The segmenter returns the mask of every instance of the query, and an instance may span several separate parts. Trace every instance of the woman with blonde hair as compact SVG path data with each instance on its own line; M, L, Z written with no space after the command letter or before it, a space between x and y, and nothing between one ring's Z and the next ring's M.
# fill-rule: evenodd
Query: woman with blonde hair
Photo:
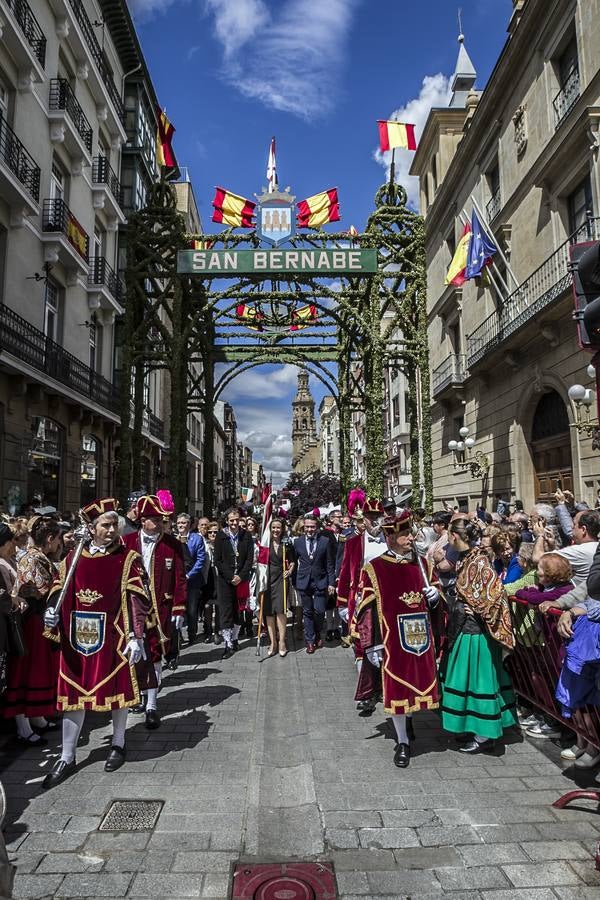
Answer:
M451 521L448 532L448 542L457 555L457 577L455 585L445 596L449 607L448 642L440 668L442 694L441 713L443 727L450 732L471 734L472 738L460 748L461 752L475 754L491 748L505 730L517 724L516 703L510 677L503 665L503 655L515 647L509 604L501 580L495 571L488 555L479 545L481 530L479 523L463 516Z
M268 656L273 657L279 649L279 654L282 658L287 655L286 637L288 600L289 595L290 577L294 568L295 556L293 545L286 543L285 538L286 527L283 519L275 518L271 520L267 587L265 591L263 607L270 641Z

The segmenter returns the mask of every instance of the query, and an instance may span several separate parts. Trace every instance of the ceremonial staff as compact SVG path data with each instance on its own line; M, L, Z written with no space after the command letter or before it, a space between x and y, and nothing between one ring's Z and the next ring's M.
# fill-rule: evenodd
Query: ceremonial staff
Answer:
M261 651L262 623L263 621L264 592L265 594L264 590L260 592L259 610L258 627L256 655L260 657Z
M287 583L286 560L286 540L282 540L283 569L283 612L287 621Z
M69 568L66 573L63 585L54 607L55 614L58 614L63 603L71 580L74 574L79 559L86 544L90 542L91 537L87 527L83 521L80 514L80 524L74 532L74 536L78 539L78 543L75 549Z

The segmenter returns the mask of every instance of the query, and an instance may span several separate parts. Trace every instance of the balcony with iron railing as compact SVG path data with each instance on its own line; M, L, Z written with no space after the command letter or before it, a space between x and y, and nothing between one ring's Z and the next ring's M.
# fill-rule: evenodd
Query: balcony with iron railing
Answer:
M68 80L63 78L50 79L49 109L51 122L64 117L51 114L64 113L74 128L79 140L76 144L80 141L87 153L91 155L93 134L92 128L80 105ZM67 146L70 152L77 151L78 147Z
M51 379L104 408L113 412L118 412L120 402L118 390L115 386L28 322L7 306L0 304L0 352L5 352L16 358L19 362L39 371L45 384Z
M107 261L105 257L94 257L89 260L88 289L101 288L106 289L115 300L120 304L124 294L124 286L119 276Z
M162 441L165 441L165 429L164 422L157 416L149 410L147 410L148 430L151 435Z
M23 204L24 199L30 213L36 212L39 200L40 184L40 168L3 117L0 115L0 181L1 193L6 201L12 205ZM4 173L3 168L9 169Z
M43 203L42 224L42 232L46 235L56 235L60 236L61 243L68 243L69 247L87 264L89 257L89 237L87 233L62 199L45 199Z
M124 225L126 220L123 210L123 192L120 182L107 157L99 156L93 158L92 172L93 205L95 209L103 209L108 217Z
M116 174L112 168L107 158L103 156L98 156L93 158L92 175L92 183L106 185L116 202L121 206L121 194L122 194L120 182Z
M486 205L486 212L487 222L491 223L495 217L499 214L501 207L501 197L500 188L498 187Z
M538 314L552 306L570 288L572 281L569 250L571 244L583 241L599 239L600 233L600 218L589 218L585 223L554 251L552 255L507 297L501 309L495 311L482 322L468 337L468 355L467 362L469 370L480 363L492 349L500 345L518 332Z
M46 49L46 37L27 0L4 0L14 19L16 26L13 39L13 35L7 33L6 24L3 30L2 39L12 53L18 65L23 69L32 56L40 67L42 74L45 65Z
M460 354L452 353L432 372L431 388L432 392L432 397L437 397L447 390L462 386L467 377L466 358L465 354Z
M580 77L579 70L576 66L567 77L564 84L554 99L553 103L555 122L555 126L557 129L569 113L577 101L580 95Z

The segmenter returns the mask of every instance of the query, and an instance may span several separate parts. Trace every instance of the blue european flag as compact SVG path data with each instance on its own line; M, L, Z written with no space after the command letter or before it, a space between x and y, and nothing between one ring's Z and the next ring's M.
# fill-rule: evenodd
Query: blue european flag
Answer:
M475 210L473 210L471 221L471 240L469 246L465 276L466 279L479 277L490 259L497 251L497 247L483 227Z

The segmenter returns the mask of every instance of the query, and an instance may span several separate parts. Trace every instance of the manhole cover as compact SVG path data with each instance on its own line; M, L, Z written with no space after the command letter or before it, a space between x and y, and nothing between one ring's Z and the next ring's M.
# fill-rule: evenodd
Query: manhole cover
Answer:
M163 805L163 801L137 800L123 800L113 802L99 827L99 831L116 831L120 832L133 831L148 831L153 830Z
M308 863L286 863L280 864L237 865L234 874L232 900L239 898L255 898L255 900L333 900L337 897L334 872L332 864Z

